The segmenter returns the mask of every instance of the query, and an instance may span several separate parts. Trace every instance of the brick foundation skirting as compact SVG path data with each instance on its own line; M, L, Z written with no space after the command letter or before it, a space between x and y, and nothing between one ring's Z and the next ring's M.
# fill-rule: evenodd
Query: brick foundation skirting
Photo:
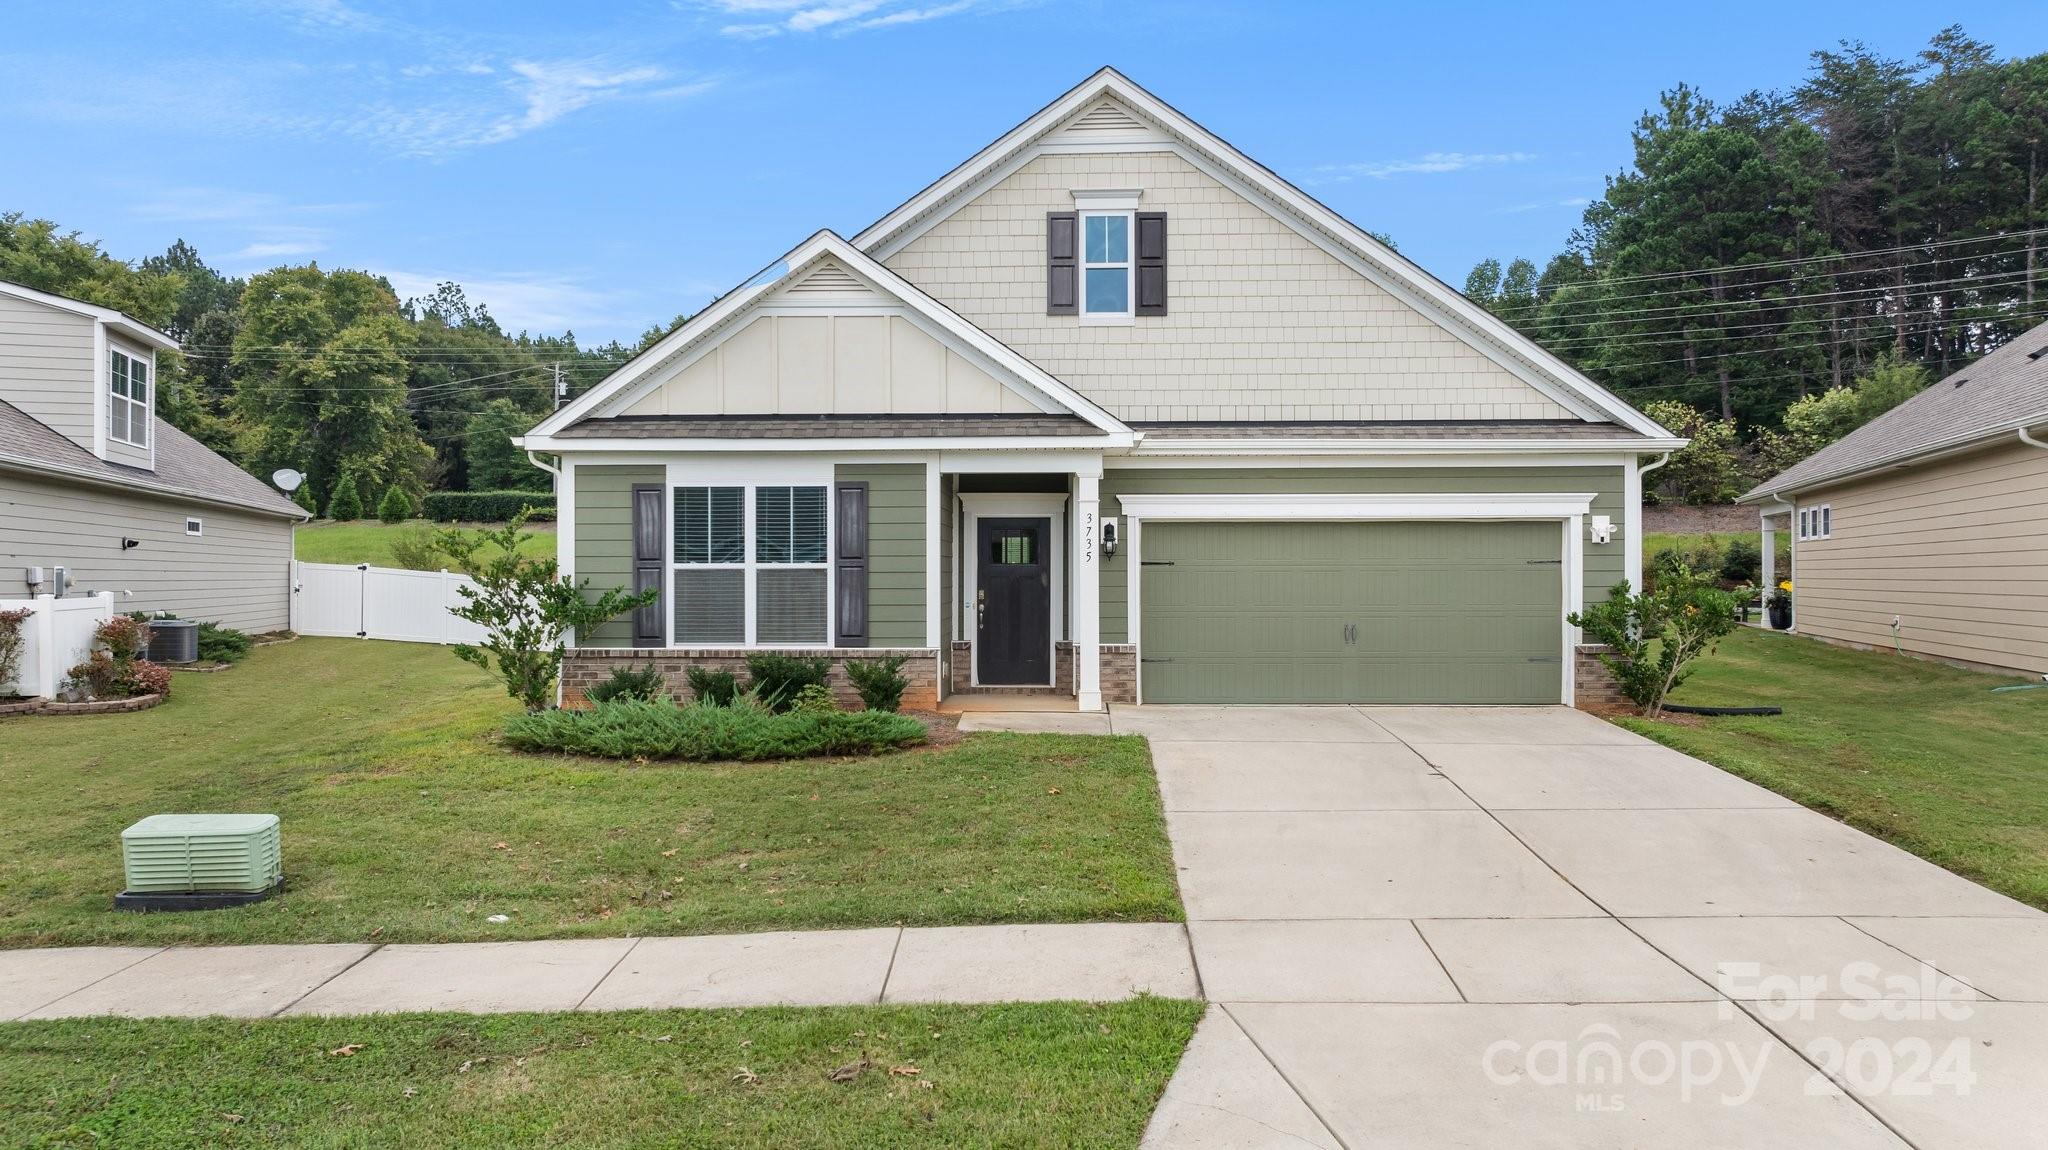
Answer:
M1137 704L1137 647L1131 644L1105 644L1100 647L1099 660L1100 686L1104 704Z
M661 672L672 697L686 703L695 699L686 679L690 667L732 671L745 681L747 656L771 652L730 649L592 648L567 651L561 675L563 707L586 707L585 691L609 678L615 669L653 666ZM937 650L925 648L819 648L815 649L777 649L771 653L807 658L825 657L834 660L826 682L843 708L859 709L863 703L844 671L844 660L905 656L900 672L908 681L901 705L905 709L931 710L937 706Z
M1583 644L1576 647L1574 657L1575 689L1574 706L1623 704L1627 702L1611 672L1599 659L1599 655L1611 653L1611 648L1601 644Z

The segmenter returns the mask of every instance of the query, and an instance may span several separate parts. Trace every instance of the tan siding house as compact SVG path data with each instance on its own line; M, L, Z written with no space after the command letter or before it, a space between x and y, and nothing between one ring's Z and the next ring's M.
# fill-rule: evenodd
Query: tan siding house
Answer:
M1767 534L1786 529L1793 535L1794 629L1801 634L1857 646L1897 650L1988 670L2048 676L2048 326L2044 324L1743 496L1761 509Z
M57 568L64 569L70 593L113 592L120 610L163 612L251 631L281 630L291 625L293 527L306 516L296 505L153 414L157 350L176 350L176 341L114 311L0 282L0 600L55 592ZM30 585L30 571L41 570L42 582Z
M900 656L915 706L953 695L1059 697L1080 711L1129 702L1554 703L1574 701L1578 636L1565 617L1622 579L1640 580L1640 468L1683 442L1128 79L1105 68L853 238L819 231L522 437L522 447L554 456L560 477L559 563L595 588L659 584L657 609L580 634L563 672L567 704L618 666L656 665L683 695L691 666L736 667L748 653L772 649L830 661Z

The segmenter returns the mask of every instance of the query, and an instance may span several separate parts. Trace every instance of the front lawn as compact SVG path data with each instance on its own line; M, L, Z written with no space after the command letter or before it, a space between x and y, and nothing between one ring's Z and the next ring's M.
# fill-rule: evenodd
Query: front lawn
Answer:
M955 745L867 759L707 765L634 763L516 753L495 736L515 707L496 680L434 645L309 638L261 649L222 675L179 675L169 703L134 715L0 719L0 839L0 947L141 942L420 941L696 933L910 924L1179 919L1182 913L1146 743L1137 738L976 734ZM143 916L110 909L121 879L120 830L150 812L272 811L282 818L288 891L274 901L234 910Z
M403 533L429 533L443 526L416 519L399 524L388 524L373 520L339 522L323 520L300 525L295 531L295 557L302 562L347 565L362 563L389 568L406 567L392 552L392 541ZM531 522L524 529L532 534L522 545L523 554L539 558L553 557L557 548L554 523ZM486 558L497 550L489 547L480 556ZM460 525L470 529L480 525ZM438 563L428 569L440 569Z
M1623 718L1621 724L1827 813L2024 902L2048 909L2048 688L2000 692L1992 689L2024 682L1887 654L1843 649L1804 638L1743 628L1725 639L1673 700L1704 705L1783 705L1783 717L1651 720Z
M413 1016L258 1021L88 1020L0 1025L0 1133L8 1146L479 1147L1134 1147L1203 1009L1200 1003L1141 998L1123 1003L643 1012L583 1015Z

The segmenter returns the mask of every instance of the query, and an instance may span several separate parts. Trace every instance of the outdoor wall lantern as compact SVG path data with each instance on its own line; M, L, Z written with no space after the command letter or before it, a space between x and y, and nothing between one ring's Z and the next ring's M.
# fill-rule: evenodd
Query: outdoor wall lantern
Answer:
M1105 519L1102 524L1102 554L1105 559L1113 558L1116 553L1118 544L1118 538L1116 521L1112 519Z
M140 541L132 538L123 537L120 542L120 548L124 551L136 548L140 546Z

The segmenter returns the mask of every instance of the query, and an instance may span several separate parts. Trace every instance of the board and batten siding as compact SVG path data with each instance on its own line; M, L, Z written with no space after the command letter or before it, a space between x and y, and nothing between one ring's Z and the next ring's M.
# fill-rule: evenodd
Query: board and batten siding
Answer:
M633 582L632 489L635 485L666 483L666 469L658 465L579 465L575 467L574 500L574 575L579 583L588 580L585 596L593 598L609 589L630 590ZM631 615L622 615L576 637L580 646L607 647L632 647L633 639Z
M0 398L89 451L95 448L96 363L93 319L31 301L0 294Z
M1592 514L1610 516L1617 528L1612 543L1584 546L1583 592L1588 603L1606 598L1608 589L1624 577L1625 547L1632 544L1623 538L1623 475L1621 466L1346 468L1115 469L1112 464L1101 484L1101 514L1122 518L1120 497L1131 494L1252 494L1593 493ZM1122 548L1101 563L1101 636L1104 643L1128 642L1128 548Z
M1797 496L1800 509L1830 506L1831 537L1797 541L1794 567L1796 629L1803 634L1866 646L1890 648L1893 617L1900 618L1899 645L1908 652L2034 674L2048 674L2048 451L2016 443Z
M0 572L8 581L0 594L22 594L22 567L68 567L74 591L114 591L119 611L168 611L184 618L218 623L253 633L289 627L294 524L289 520L138 492L103 489L13 473L0 473ZM188 516L202 520L200 536L186 534ZM123 551L122 538L137 539L139 546Z
M1170 151L1047 154L1033 158L885 260L888 267L1112 413L1126 420L1475 420L1568 418L1571 414L1414 307L1367 279L1245 197ZM1072 211L1077 189L1141 189L1140 211L1168 214L1168 312L1122 325L1084 326L1075 315L1046 315L1046 213Z
M840 465L834 470L837 482L866 482L869 486L869 645L876 647L926 647L926 465L921 463Z

